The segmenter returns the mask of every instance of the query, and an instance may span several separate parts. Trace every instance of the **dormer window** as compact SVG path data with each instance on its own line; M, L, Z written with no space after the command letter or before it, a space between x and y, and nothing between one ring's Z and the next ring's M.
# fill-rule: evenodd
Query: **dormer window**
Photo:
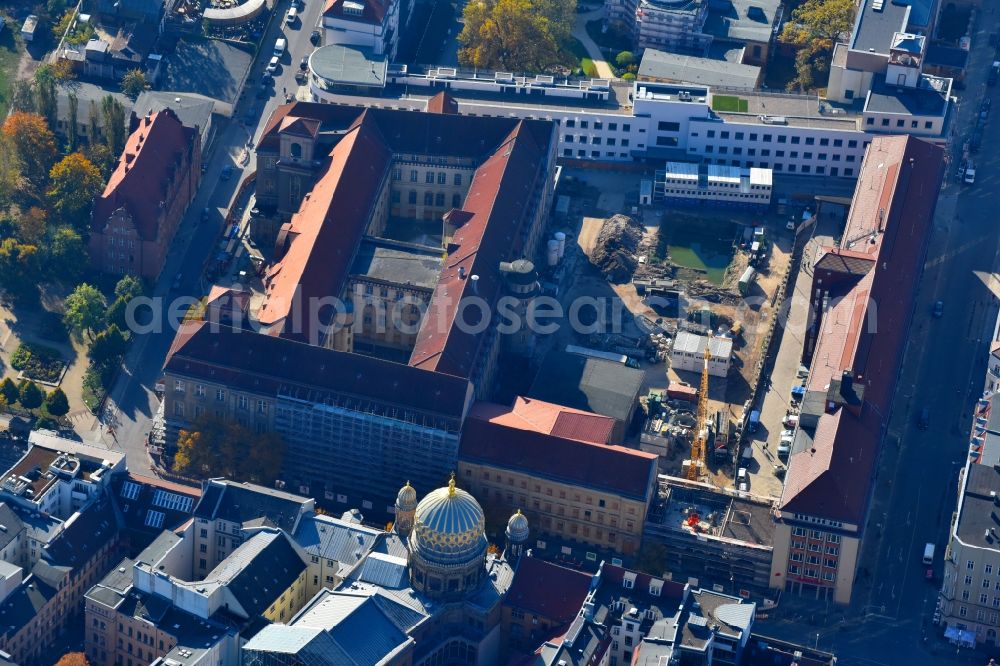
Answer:
M343 3L343 12L348 15L356 16L360 16L363 14L364 6L362 3L348 0Z
M623 579L623 589L633 589L635 584L636 574L632 572L626 572Z
M660 596L663 584L662 581L656 580L655 579L650 582L649 594L652 596Z

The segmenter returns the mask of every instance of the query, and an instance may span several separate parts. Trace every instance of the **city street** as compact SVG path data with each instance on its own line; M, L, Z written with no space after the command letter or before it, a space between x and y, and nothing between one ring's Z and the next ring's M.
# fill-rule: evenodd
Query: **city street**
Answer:
M814 637L820 648L836 651L840 664L874 666L962 663L986 663L982 654L966 650L959 652L941 639L939 629L930 625L940 584L941 566L939 554L933 582L925 580L921 558L925 542L936 542L938 554L944 552L951 515L955 511L957 475L967 456L971 410L981 391L986 358L997 312L995 286L991 292L1000 245L990 207L998 181L999 162L990 146L1000 146L1000 125L994 120L986 125L982 149L976 159L978 174L975 185L964 186L954 182L955 161L947 168L948 183L937 203L935 228L918 292L914 322L882 456L852 607L846 611L785 596L774 621L764 622L760 632L801 639L804 633ZM993 14L982 15L973 43L966 91L954 122L959 143L974 122L981 97L991 91L984 84L992 52L986 41L995 24ZM924 406L930 410L930 425L925 431L916 427L916 416ZM930 315L934 302L944 302L944 316L938 319Z
M202 184L180 227L160 278L152 294L164 325L153 331L138 335L126 358L123 369L109 395L102 419L93 419L89 432L80 433L87 439L97 439L109 447L125 450L130 470L139 474L152 475L151 462L144 444L160 401L154 390L175 332L170 313L174 306L173 321L180 320L187 305L204 294L200 276L207 259L216 249L216 241L227 212L233 203L242 180L256 169L255 153L246 146L250 138L256 139L271 112L284 101L283 88L294 94L297 84L294 77L301 59L314 50L309 38L324 5L317 0L309 0L293 27L283 21L290 3L283 1L275 9L275 16L249 73L245 90L227 126L217 134L210 154L204 157L208 165ZM288 39L288 48L282 59L282 67L274 78L274 87L267 99L257 99L256 94L263 70L271 56L274 43L281 35ZM209 220L201 222L202 210L210 208ZM174 280L180 274L180 288L173 289ZM230 178L221 177L227 167L232 172Z

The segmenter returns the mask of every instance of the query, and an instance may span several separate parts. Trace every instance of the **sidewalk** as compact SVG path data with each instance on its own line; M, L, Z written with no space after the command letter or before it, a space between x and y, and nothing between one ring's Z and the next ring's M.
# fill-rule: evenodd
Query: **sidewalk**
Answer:
M590 37L586 29L587 22L603 18L603 9L598 9L593 11L577 15L577 19L572 32L572 36L579 40L583 44L595 66L599 77L609 79L614 79L615 77L610 65L606 62L600 49L597 45Z

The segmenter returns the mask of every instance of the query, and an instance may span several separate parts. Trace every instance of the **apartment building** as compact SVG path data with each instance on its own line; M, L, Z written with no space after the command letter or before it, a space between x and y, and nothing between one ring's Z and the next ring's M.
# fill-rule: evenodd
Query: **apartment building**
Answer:
M395 59L400 35L401 15L406 18L411 0L327 0L322 14L321 21L324 33L323 43L327 45L350 45L369 49L373 54L384 55L390 59Z
M305 555L283 531L269 527L251 527L246 531L246 540L205 576L198 576L193 565L202 547L192 537L195 527L191 525L180 534L165 531L133 560L127 559L86 593L86 654L91 664L148 664L160 658L173 659L179 663L219 666L238 662L239 634L262 621L287 623L305 603L307 585Z
M109 493L121 516L120 542L123 553L130 557L135 556L153 541L163 530L174 531L191 519L194 508L202 494L200 489L171 482L164 479L127 473L113 476Z
M771 586L844 604L849 603L873 488L874 470L889 418L915 303L912 285L919 280L944 168L941 148L913 137L877 137L869 147L858 180L840 246L821 249L815 262L810 304L812 326L806 331L802 361L810 367L803 407L791 452L782 496L777 509ZM877 307L878 326L870 325Z
M105 272L155 279L162 269L166 255L181 220L198 188L201 174L201 143L198 129L185 127L172 110L165 109L138 119L103 193L96 199L91 217L90 241L88 249L92 267Z
M383 531L365 526L350 512L346 512L340 519L313 513L303 516L292 534L295 541L308 555L307 598L311 598L323 588L337 588L351 570L374 548Z
M539 534L592 547L594 551L634 554L639 548L647 512L655 493L656 455L605 443L610 419L532 400L530 410L534 415L546 409L557 414L544 421L558 423L560 435L518 417L516 411L526 412L529 408L524 402L508 410L493 404L475 404L464 426L458 459L458 477L485 506L493 522L521 509ZM533 419L535 423L543 422L540 416Z

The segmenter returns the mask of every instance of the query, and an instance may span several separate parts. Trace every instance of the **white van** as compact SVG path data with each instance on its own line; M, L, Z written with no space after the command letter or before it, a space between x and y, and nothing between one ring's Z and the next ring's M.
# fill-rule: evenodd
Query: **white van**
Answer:
M279 57L279 58L284 55L287 45L287 40L284 38L280 38L276 40L273 52L273 55Z
M287 25L293 25L296 19L298 10L293 6L287 12L285 21Z
M935 547L934 543L927 543L925 546L922 561L925 565L929 565L933 564L934 559Z

